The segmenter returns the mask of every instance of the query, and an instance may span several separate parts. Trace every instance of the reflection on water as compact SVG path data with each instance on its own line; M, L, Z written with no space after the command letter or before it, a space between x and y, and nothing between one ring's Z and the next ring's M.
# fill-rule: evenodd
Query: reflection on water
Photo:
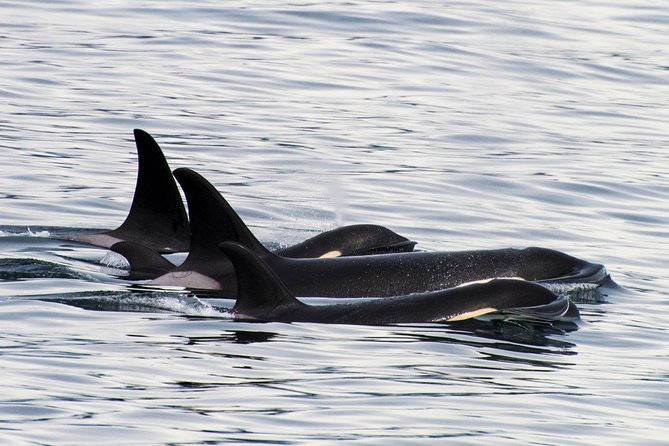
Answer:
M527 321L464 321L449 326L449 333L475 335L474 342L457 337L450 338L439 332L431 333L397 333L399 337L406 336L420 341L435 342L462 342L475 347L490 346L504 350L515 351L537 354L547 353L564 354L570 354L569 349L575 345L560 339L564 334L577 329L577 325L573 323L551 324ZM483 339L500 341L499 343L491 344Z
M669 199L667 145L669 81L666 62L668 7L662 2L636 1L623 4L477 1L442 6L431 2L277 3L253 0L240 7L203 0L175 3L152 0L131 6L124 2L2 2L0 21L0 149L0 365L4 383L0 406L1 444L332 444L444 444L666 444L666 415L669 276L666 271ZM158 293L114 279L99 265L107 251L44 238L55 230L114 228L124 221L137 175L132 128L144 128L158 139L172 167L191 167L210 179L261 238L275 247L291 244L339 224L377 223L419 242L419 249L440 250L543 246L606 265L619 287L563 289L578 303L582 319L578 326L480 322L374 327L336 325L235 323L229 317L230 300L174 292Z
M259 330L255 331L237 330L229 330L222 333L217 336L189 338L188 345L194 345L202 343L211 342L217 343L224 342L231 342L239 344L247 344L261 342L268 342L274 340L278 335L278 333L261 331Z
M163 439L179 435L198 436L204 442L248 440L275 443L290 436L293 428L309 440L364 441L380 437L411 442L428 430L436 438L451 437L466 438L482 427L471 416L505 420L510 425L526 423L528 415L521 416L521 407L554 407L562 399L583 395L594 377L580 377L581 346L573 338L577 327L529 323L469 321L457 324L417 324L390 327L326 326L315 324L235 323L227 317L204 299L185 294L119 290L100 292L95 285L83 279L93 290L83 292L49 293L45 284L40 301L5 299L0 310L2 364L11 371L6 400L21 399L20 407L5 406L14 414L3 423L21 427L48 421L57 431L32 428L31 438L68 440L70 425L88 419L98 427L83 436L99 434L99 428L116 434L130 427ZM607 316L600 303L585 303L588 323ZM143 414L150 410L154 423L138 422L133 413ZM323 421L339 427L335 433L322 436ZM135 408L126 415L113 415L120 404ZM44 394L50 395L50 413L42 411ZM571 418L572 409L553 415L564 420ZM488 398L515 398L493 405ZM455 420L444 429L443 417ZM236 428L212 429L212 424ZM533 437L532 429L522 437ZM168 423L178 417L179 423Z

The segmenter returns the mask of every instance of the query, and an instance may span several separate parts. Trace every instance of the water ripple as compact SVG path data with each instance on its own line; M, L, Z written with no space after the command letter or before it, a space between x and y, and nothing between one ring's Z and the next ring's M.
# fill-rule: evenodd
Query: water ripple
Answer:
M634 444L665 444L666 357L669 278L666 273L669 188L667 162L667 5L648 1L611 5L598 2L472 2L462 3L332 2L284 4L255 0L238 7L206 0L191 2L8 2L0 2L0 92L4 105L0 123L3 174L0 178L0 366L6 387L0 402L0 440L9 444L239 444L360 443L443 444L445 439L462 444L600 444L604 441ZM226 311L232 303L177 293L138 293L104 269L106 251L46 238L47 233L77 228L112 228L122 222L130 205L137 170L132 128L145 128L158 139L172 167L191 167L210 178L264 242L281 247L344 223L378 223L420 242L419 249L464 249L540 245L604 264L623 289L567 290L579 302L583 323L573 328L482 323L458 326L431 324L391 327L322 326L315 324L254 324L233 322Z

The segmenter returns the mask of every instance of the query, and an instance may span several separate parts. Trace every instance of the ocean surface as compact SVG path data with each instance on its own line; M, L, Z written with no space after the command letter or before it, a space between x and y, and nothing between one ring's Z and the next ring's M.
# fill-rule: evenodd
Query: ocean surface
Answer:
M369 1L280 3L269 1L9 1L0 1L0 439L2 445L399 444L669 445L669 3L653 1ZM542 246L605 265L619 287L574 294L583 322L573 327L483 322L372 327L337 325L233 322L226 311L233 303L175 292L134 293L108 270L110 255L103 249L48 238L59 230L118 227L128 211L137 177L133 128L145 129L157 139L172 167L191 167L210 179L266 245L279 248L344 224L377 223L419 242L420 250L442 250Z

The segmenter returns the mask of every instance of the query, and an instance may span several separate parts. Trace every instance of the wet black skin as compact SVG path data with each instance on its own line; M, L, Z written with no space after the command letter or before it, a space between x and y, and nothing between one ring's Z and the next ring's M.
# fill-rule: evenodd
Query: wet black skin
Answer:
M445 289L467 282L498 277L516 277L531 281L600 283L608 277L604 266L585 261L554 250L539 248L482 250L445 252L414 252L348 257L308 259L293 259L271 253L259 242L227 202L207 180L190 169L181 168L173 172L185 193L191 219L191 250L185 262L173 271L156 279L156 285L172 285L220 290L221 295L236 296L236 281L234 270L226 256L217 247L223 241L235 241L248 248L260 257L296 296L353 297L381 297ZM203 277L213 279L214 283L199 280ZM213 231L214 226L223 230Z
M224 242L219 246L234 265L238 294L232 313L236 319L243 320L290 322L308 322L377 325L404 323L439 322L468 319L477 315L496 313L511 313L518 317L548 320L578 319L578 311L568 298L559 297L540 285L515 279L494 279L488 282L471 284L454 288L372 300L367 299L344 303L320 305L308 305L298 300L277 275L262 259L250 250L235 242Z
M126 240L137 242L161 253L181 252L188 251L190 243L190 234L188 218L181 196L168 164L159 146L151 136L142 130L135 129L134 134L138 156L138 175L132 203L128 215L123 223L116 229L94 233L77 232L64 234L56 234L55 238L77 241L103 247L110 247L115 243Z
M132 258L138 265L133 274L138 278L153 278L174 268L167 262L161 261L150 253L154 251L160 253L187 252L190 247L190 227L182 198L164 154L154 138L143 130L135 129L134 134L138 157L138 175L131 208L124 222L117 229L93 233L79 232L55 235L55 238L67 239L109 248L119 242L132 242L127 246L116 247ZM319 257L326 254L341 256L411 251L416 243L382 226L374 225L350 225L322 233L302 242L279 250L280 255L291 257ZM134 244L143 245L145 249Z

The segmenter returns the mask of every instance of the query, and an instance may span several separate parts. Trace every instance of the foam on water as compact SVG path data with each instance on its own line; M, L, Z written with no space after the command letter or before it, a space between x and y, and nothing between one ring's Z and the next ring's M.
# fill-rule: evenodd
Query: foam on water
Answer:
M15 232L11 230L0 230L0 237L19 236L23 236L45 238L49 238L51 235L48 230L44 230L32 231L29 226L24 232L20 231L19 232Z
M601 288L598 284L584 283L542 283L541 285L555 293L558 294L568 295L574 302L589 302L593 303L601 301L604 298L602 292Z
M126 275L129 273L130 265L126 258L121 255L113 251L108 251L105 255L100 261L101 265L103 265L110 268L108 274L113 275L114 271L122 273L122 275Z
M186 316L211 317L219 318L224 317L227 313L220 310L192 295L173 295L162 292L157 292L146 294L135 294L123 296L117 296L109 298L115 302L120 302L128 307L141 308L145 311L166 311Z

